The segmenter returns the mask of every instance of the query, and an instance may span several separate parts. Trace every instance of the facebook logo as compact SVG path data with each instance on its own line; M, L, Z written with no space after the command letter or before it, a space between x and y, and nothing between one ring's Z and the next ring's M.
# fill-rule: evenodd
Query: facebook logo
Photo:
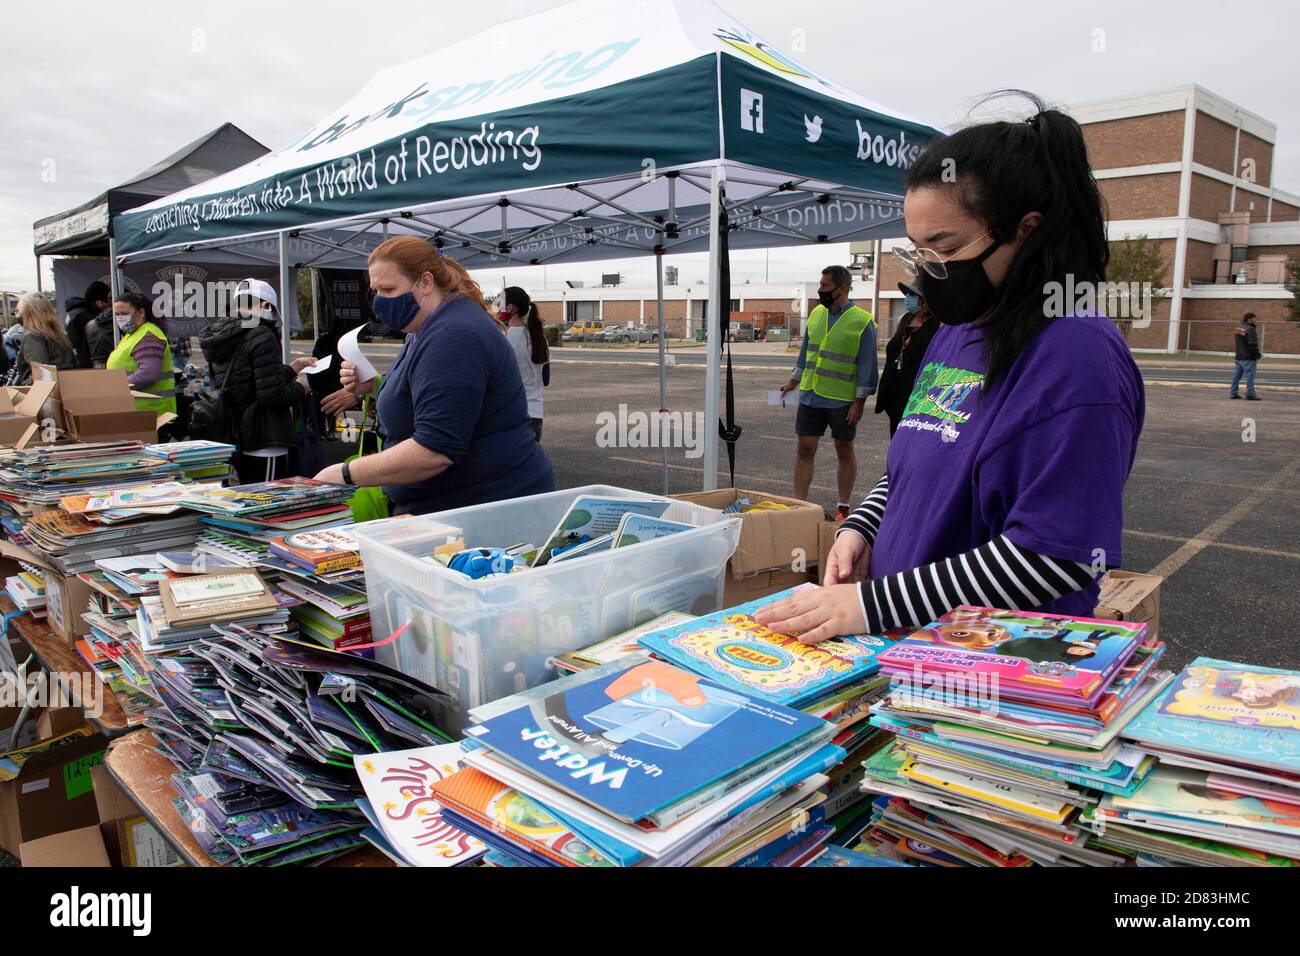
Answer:
M763 135L763 96L758 93L742 88L740 92L741 108L741 129Z

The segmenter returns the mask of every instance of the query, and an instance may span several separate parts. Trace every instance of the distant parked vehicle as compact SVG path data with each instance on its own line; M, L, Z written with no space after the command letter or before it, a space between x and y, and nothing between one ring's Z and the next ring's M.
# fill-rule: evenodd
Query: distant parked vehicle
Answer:
M598 333L594 336L594 341L609 343L627 343L633 341L635 332L629 327L617 325L606 325L602 332Z
M732 322L728 336L728 341L733 342L756 342L754 324L746 322Z
M606 327L602 321L596 320L585 320L570 324L562 335L562 340L571 341L578 341L599 340L599 336L605 331Z
M633 337L638 343L645 342L657 343L659 340L659 332L657 328L653 328L643 323L632 328Z

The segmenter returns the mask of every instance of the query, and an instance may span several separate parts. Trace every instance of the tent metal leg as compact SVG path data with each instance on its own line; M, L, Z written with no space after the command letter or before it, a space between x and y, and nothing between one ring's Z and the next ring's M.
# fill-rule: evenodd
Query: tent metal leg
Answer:
M281 327L283 362L287 365L290 361L291 313L289 306L291 301L296 301L296 289L290 289L290 272L288 262L288 238L286 232L282 231L278 234L279 242L279 266ZM290 299L291 295L295 296L294 300Z
M666 374L666 327L664 311L664 277L663 254L661 249L655 251L658 318L659 379L660 393L659 440L661 449L663 476L662 493L667 497L669 490L668 442L668 417Z
M718 481L720 357L720 328L719 317L721 313L720 288L721 253L717 219L721 204L721 168L715 165L711 171L708 227L709 231L709 280L708 313L706 318L707 338L703 491L716 490Z
M36 264L36 292L43 292L43 283L41 263L42 256L38 254L35 256Z

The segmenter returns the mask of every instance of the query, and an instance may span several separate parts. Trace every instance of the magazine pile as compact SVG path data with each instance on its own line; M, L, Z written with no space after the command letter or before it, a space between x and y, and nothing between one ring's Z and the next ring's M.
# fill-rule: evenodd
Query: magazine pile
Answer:
M863 789L876 796L860 844L897 860L937 866L1126 865L1132 855L1107 841L1092 827L1093 815L1103 801L1132 797L1154 772L1156 759L1123 739L1125 728L1171 684L1173 674L1157 669L1165 645L1149 640L1142 624L962 606L879 654L881 671L891 679L890 693L872 707L871 724L897 737L866 761Z
M1108 795L1090 812L1089 821L1102 839L1136 852L1139 865L1300 866L1300 671L1276 669L1200 657L1181 672L1170 687L1121 732L1126 741L1159 765L1133 793Z
M196 550L209 559L260 570L281 591L302 635L333 649L357 648L370 643L371 633L368 602L364 586L364 571L357 542L347 533L354 520L347 502L351 491L345 487L297 477L197 493L186 499L187 506L204 512Z

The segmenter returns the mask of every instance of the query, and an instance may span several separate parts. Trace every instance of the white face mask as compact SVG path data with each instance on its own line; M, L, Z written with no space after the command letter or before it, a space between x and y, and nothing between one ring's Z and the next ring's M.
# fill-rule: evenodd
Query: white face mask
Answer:
M124 331L131 330L133 323L132 314L115 314L114 318L118 328Z

